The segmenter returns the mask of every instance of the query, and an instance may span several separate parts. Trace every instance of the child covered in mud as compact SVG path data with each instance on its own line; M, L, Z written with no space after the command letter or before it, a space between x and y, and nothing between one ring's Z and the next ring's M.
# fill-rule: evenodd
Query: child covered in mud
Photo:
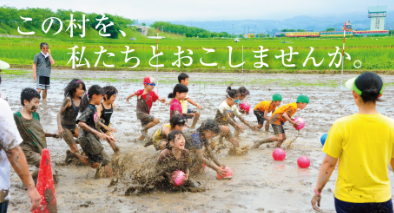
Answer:
M220 163L214 155L210 146L209 141L212 138L222 130L217 123L212 119L208 119L202 123L200 127L195 130L189 130L184 133L186 139L186 143L185 148L189 150L191 154L192 164L191 162L192 175L200 172L203 168L203 164L211 168L216 171L219 175L223 177L226 172L225 168L226 166ZM206 150L207 156L210 160L205 157L203 151L204 146Z
M185 116L186 119L195 117L194 118L193 121L191 128L194 129L200 117L200 112L196 111L192 111L194 110L188 108L188 103L189 103L195 106L201 110L203 110L203 107L195 102L187 95L186 96L184 99L180 100L182 108L182 113L186 115ZM189 77L187 74L183 73L182 73L178 76L178 80L180 84L187 86L189 85Z
M179 114L176 114L170 118L170 122L169 124L165 124L156 131L153 136L149 138L147 142L144 146L147 147L151 145L153 145L156 149L157 150L161 150L165 149L166 145L168 142L168 136L171 131L177 130L182 132L184 128L185 122L185 120L183 116Z
M60 109L57 115L58 133L65 141L70 148L70 150L67 150L65 162L68 163L70 158L70 153L79 153L78 143L75 138L79 138L79 129L76 125L76 118L78 115L79 110L82 96L83 96L86 90L85 84L82 80L78 79L73 79L69 83L64 90L64 100Z
M40 96L36 89L30 88L24 88L21 93L21 102L23 109L19 111L14 114L14 118L19 132L23 140L20 146L22 149L26 157L28 163L36 167L36 171L32 173L33 179L37 179L41 160L41 154L43 149L47 148L46 137L60 138L58 134L45 133L42 126L40 122L40 115L35 111L39 108Z
M254 132L256 128L247 122L242 116L237 107L236 102L240 98L240 94L238 90L233 89L229 86L227 89L227 96L226 100L221 103L218 108L216 113L215 120L218 125L223 125L228 126L229 124L235 128L235 136L239 136L239 134L244 132L244 126L239 124L234 120L235 116L237 117ZM225 132L221 132L219 140L222 145L223 143L223 137L229 138L234 147L239 147L238 141L233 135L230 130L226 135L222 134Z
M188 89L185 85L181 84L177 84L174 88L172 93L169 93L168 98L172 99L171 105L170 108L170 119L173 115L178 114L179 114L183 116L190 116L190 114L184 114L182 109L181 100L184 100L187 95L188 91Z
M100 117L102 125L100 129L103 132L109 136L113 138L114 138L113 133L113 132L117 132L115 128L111 127L110 126L110 120L114 110L116 107L115 103L114 103L117 97L118 92L116 88L112 86L106 86L103 88L104 92L104 99L101 103L101 104L97 106L97 113ZM119 150L118 146L114 143L110 143L110 145L114 152L118 152Z
M254 113L257 119L258 123L259 124L255 127L259 130L263 127L264 123L264 121L266 121L265 130L267 133L269 129L270 119L270 117L268 117L268 114L275 111L277 106L278 107L281 103L282 99L282 96L278 93L277 93L272 96L272 100L269 100L263 101L256 105L254 109Z
M101 124L96 110L96 106L100 104L102 100L104 92L102 88L98 85L94 85L89 88L87 95L86 93L82 100L80 108L81 115L77 118L76 122L82 130L78 138L81 146L86 155L87 156L83 156L78 153L72 153L72 155L76 157L85 164L97 169L96 177L100 177L101 168L104 168L104 172L106 177L112 177L113 174L109 157L107 155L104 150L104 148L99 139L105 139L109 144L117 142L114 138L100 131Z
M145 88L137 91L129 95L126 99L126 101L129 101L129 99L135 96L137 96L137 106L136 111L137 117L141 122L142 127L141 134L142 134L139 140L143 140L147 135L147 131L151 128L159 123L159 119L154 117L155 116L150 115L150 110L152 106L153 102L155 102L158 100L163 103L167 101L163 98L161 98L153 91L155 86L156 86L155 81L153 77L148 76L144 78L143 83Z
M287 104L282 106L275 110L275 111L271 117L270 122L274 131L275 136L272 136L267 138L260 141L256 141L253 146L254 149L256 149L261 145L264 143L269 143L277 141L276 147L278 147L279 148L286 139L285 129L284 131L283 125L288 121L297 128L297 124L291 117L297 112L297 108L302 110L306 107L309 102L309 98L307 95L301 94L297 97L297 101L294 103Z

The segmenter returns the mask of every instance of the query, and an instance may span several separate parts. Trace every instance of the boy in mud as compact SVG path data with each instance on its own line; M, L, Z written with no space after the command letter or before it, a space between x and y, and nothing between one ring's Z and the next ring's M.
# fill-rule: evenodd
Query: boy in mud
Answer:
M195 102L187 95L184 100L181 100L182 112L183 114L187 114L187 116L185 116L186 119L195 117L194 118L191 128L192 129L194 129L200 116L200 112L196 111L192 111L194 110L188 108L188 103L189 103L195 106L201 110L203 110L203 107ZM179 83L184 85L187 86L188 86L189 82L189 77L187 74L183 73L181 73L178 77L178 79Z
M213 154L208 140L209 140L216 135L223 129L226 129L226 133L228 133L229 129L223 126L219 127L216 122L212 119L208 119L202 123L200 127L193 131L188 131L184 133L186 141L185 148L191 152L191 156L192 162L191 164L192 174L196 174L203 168L203 164L211 168L217 172L222 177L226 172L225 165L221 164ZM205 156L201 148L205 147L209 161ZM210 162L213 161L214 163Z
M167 101L163 98L161 98L153 91L155 86L156 86L155 81L153 77L148 76L144 78L143 83L145 88L137 91L129 95L126 99L126 101L129 101L129 99L135 96L137 96L137 106L136 111L137 117L141 122L142 127L141 134L142 134L139 140L143 140L147 135L147 131L151 128L159 123L159 119L154 117L155 116L150 115L150 110L152 106L153 102L155 102L158 100L163 103Z
M297 108L302 110L306 107L309 102L309 98L307 95L301 94L297 97L297 101L294 103L287 104L280 107L275 111L271 117L270 122L274 131L275 136L272 136L268 138L258 141L255 142L253 148L256 149L262 144L265 143L270 143L276 141L277 141L276 147L279 148L286 139L286 135L283 126L286 121L288 121L293 125L297 127L298 125L291 117L297 112Z
M21 102L23 109L19 111L14 114L14 118L19 132L22 137L23 141L20 146L22 149L26 157L28 163L36 167L36 171L32 173L33 179L37 179L41 160L41 155L42 149L47 148L46 137L60 138L58 134L45 133L41 124L39 114L35 111L38 109L40 100L40 95L35 89L31 88L24 88L21 93Z
M275 111L276 107L277 107L281 104L282 98L283 97L279 94L277 93L272 96L272 100L271 101L267 100L268 101L263 101L256 105L254 109L254 113L257 118L258 124L256 127L259 131L263 126L264 125L264 121L266 121L265 130L267 133L269 129L270 119L270 117L268 117L268 114Z
M183 116L179 114L176 114L171 117L170 122L169 124L165 124L156 131L153 136L149 138L147 142L144 146L147 147L151 145L153 145L156 149L157 150L161 150L165 149L166 145L168 142L168 135L169 135L171 131L177 130L182 132L184 128L185 124L185 120Z

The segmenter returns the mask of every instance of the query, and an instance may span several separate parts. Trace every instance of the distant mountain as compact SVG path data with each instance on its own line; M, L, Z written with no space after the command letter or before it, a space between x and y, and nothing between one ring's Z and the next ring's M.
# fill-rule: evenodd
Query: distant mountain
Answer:
M188 26L193 26L203 28L213 32L225 32L237 34L244 33L263 33L267 31L271 31L274 29L299 29L319 31L335 27L336 30L340 30L345 21L350 20L354 30L364 30L370 28L370 23L371 19L368 18L368 13L347 14L342 16L319 17L301 16L297 16L292 18L281 20L241 20L205 21L201 22L183 21L170 21L174 24L180 24ZM385 29L392 29L394 20L394 11L387 12Z

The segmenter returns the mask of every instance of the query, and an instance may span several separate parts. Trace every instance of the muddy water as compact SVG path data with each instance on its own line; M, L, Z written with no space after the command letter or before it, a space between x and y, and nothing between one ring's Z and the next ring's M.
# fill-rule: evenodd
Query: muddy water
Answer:
M263 100L269 99L275 92L280 92L284 98L282 104L293 103L300 92L310 96L310 103L305 110L299 111L294 115L306 119L306 127L300 131L299 138L286 150L287 156L284 162L275 162L272 158L273 147L263 145L257 150L252 150L241 156L228 156L226 149L218 154L219 161L232 168L234 175L233 180L216 180L216 173L208 168L205 174L198 175L194 179L203 182L208 186L208 190L199 193L183 192L162 192L158 191L138 196L126 196L118 192L125 189L123 185L109 186L111 179L94 179L95 170L84 166L64 165L65 154L68 147L64 141L50 138L47 140L50 151L54 169L59 176L59 182L56 186L57 201L59 212L215 212L312 212L310 203L320 164L324 156L321 151L320 136L328 131L333 122L339 118L356 112L357 108L353 102L350 92L340 87L325 87L324 82L339 82L354 76L312 75L302 75L214 74L190 74L189 96L204 107L200 121L214 117L216 107L224 100L226 87L224 81L236 82L235 88L242 84L246 84L252 95L245 100L253 106ZM56 116L63 99L62 90L72 77L89 78L85 83L88 87L94 84L116 86L119 92L116 102L117 106L111 120L111 125L119 131L115 135L122 153L132 153L132 167L138 168L148 158L153 158L158 155L152 146L145 148L135 139L139 137L140 124L135 115L136 99L131 100L129 104L125 99L130 93L142 88L142 84L128 82L124 79L142 79L146 75L157 76L156 73L130 72L104 72L66 71L53 71L52 85L47 102L41 102L39 111L44 131L52 133L57 131ZM2 98L7 99L14 112L21 109L20 100L20 92L22 88L36 86L30 77L3 76L3 81L0 87ZM17 175L12 173L11 199L9 212L27 212L30 205L28 197ZM326 212L334 212L333 195L334 184L337 176L336 170L323 191L322 209ZM384 96L387 101L378 103L378 111L394 118L394 108L392 107L393 93L392 88L387 87ZM240 145L252 145L254 140L263 138L273 133L271 128L269 134L261 132L256 133L246 130L241 136ZM169 120L169 107L163 104L155 103L151 111L152 115L159 118L162 124ZM295 161L303 154L311 158L311 166L307 169L299 169ZM291 82L295 80L313 84L321 81L323 86L284 86L277 82ZM173 85L159 84L159 96L164 97L172 91ZM284 127L289 138L296 138L297 132L287 123ZM161 73L158 79L176 80L177 73ZM252 85L247 83L252 79L260 79L266 83ZM255 116L251 113L245 116L248 121L257 124ZM385 83L394 82L394 76L383 76ZM107 143L103 142L106 152L112 155L113 152ZM193 81L204 81L207 85L194 84ZM394 176L390 172L390 178L394 181ZM109 78L118 80L109 82ZM226 142L227 148L231 145Z

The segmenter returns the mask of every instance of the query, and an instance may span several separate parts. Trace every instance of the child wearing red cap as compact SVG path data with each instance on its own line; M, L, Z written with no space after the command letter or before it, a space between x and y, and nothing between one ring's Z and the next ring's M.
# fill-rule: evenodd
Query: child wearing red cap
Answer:
M165 103L167 99L161 98L153 91L155 86L155 81L153 77L147 76L149 77L145 77L143 82L145 88L137 91L129 95L126 99L126 101L129 101L129 99L135 96L137 96L137 107L136 111L137 117L141 122L141 124L143 128L141 131L142 134L139 140L143 140L146 137L148 129L149 129L158 124L159 120L150 114L150 110L152 106L153 102L155 102L158 100L163 103Z

